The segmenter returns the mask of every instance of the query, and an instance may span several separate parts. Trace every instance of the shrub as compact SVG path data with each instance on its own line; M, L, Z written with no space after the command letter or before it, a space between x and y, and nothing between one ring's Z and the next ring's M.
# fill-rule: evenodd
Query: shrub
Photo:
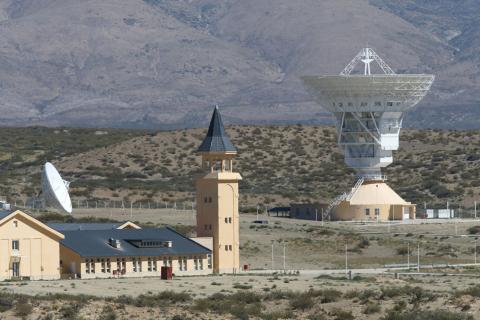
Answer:
M117 317L116 313L110 305L108 305L104 307L98 319L101 320L115 320Z
M32 305L26 302L21 302L17 304L15 308L15 315L19 317L25 318L26 317L32 313L33 309Z
M365 306L363 310L363 313L366 314L370 314L377 313L381 311L381 308L379 304L377 303L372 302L368 302Z
M339 309L334 309L331 311L331 315L335 317L333 318L336 320L354 320L355 318L352 314L351 310L350 312L349 312Z
M309 296L304 294L298 294L290 300L290 306L292 309L299 310L307 310L312 308L314 304L314 303L313 299Z
M469 233L470 234L480 234L480 225L475 225L477 226L473 226L467 229L467 230Z
M396 311L392 311L388 312L386 316L382 317L381 320L474 320L473 316L464 313L452 312L446 310L424 311L420 311L417 310L403 313L399 313Z

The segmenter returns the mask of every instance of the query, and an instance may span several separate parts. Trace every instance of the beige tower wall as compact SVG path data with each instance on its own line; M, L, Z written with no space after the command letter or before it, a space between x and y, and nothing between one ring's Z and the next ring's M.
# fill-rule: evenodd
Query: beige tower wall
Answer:
M38 280L42 279L49 280L60 278L60 248L59 241L63 236L55 231L49 229L31 217L23 213L14 213L10 218L6 219L0 225L0 280L11 279L13 275L12 262L16 260L20 263L20 277L27 277L33 280ZM19 240L19 253L15 254L12 248L12 241ZM16 254L18 258L14 258Z
M213 269L215 273L234 273L240 271L239 242L239 232L238 181L242 178L238 173L230 172L212 172L197 180L197 237L213 237Z

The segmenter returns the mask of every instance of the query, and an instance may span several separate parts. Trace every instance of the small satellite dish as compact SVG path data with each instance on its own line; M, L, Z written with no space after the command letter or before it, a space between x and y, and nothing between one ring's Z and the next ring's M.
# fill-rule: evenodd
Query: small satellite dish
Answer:
M68 191L69 186L69 182L63 180L58 171L50 162L47 162L44 167L42 174L41 184L42 188L42 195L45 202L46 207L55 209L59 211L71 214L72 212L72 205L70 197Z

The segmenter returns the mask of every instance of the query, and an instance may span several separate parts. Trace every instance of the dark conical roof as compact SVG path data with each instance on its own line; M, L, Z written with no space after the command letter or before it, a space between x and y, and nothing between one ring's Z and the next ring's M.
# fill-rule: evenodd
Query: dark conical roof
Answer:
M216 105L212 116L207 134L205 138L200 146L197 151L200 152L210 152L215 153L220 152L238 152L234 146L231 142L226 132L217 106Z

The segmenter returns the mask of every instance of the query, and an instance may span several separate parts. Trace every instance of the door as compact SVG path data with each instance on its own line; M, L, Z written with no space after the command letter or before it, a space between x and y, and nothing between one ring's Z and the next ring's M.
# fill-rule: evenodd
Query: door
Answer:
M20 276L20 262L13 262L12 265L12 277L15 278L19 278Z

